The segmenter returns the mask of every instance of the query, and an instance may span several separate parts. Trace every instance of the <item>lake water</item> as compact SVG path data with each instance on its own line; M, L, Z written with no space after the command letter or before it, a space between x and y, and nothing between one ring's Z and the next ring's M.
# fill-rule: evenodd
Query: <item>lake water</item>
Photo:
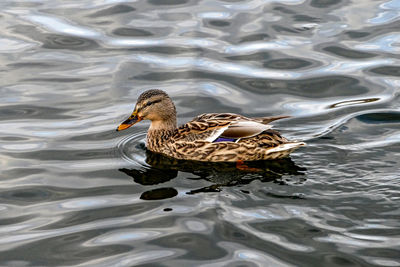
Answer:
M58 0L2 0L0 7L0 266L386 266L400 266L400 1L296 0L251 0L190 1ZM251 116L289 115L293 118L275 122L274 126L286 137L305 141L308 145L294 152L289 159L248 164L264 171L258 173L239 171L231 164L179 162L150 153L145 149L145 137L149 122L142 122L125 131L115 132L117 125L129 116L140 93L153 87L167 91L176 103L180 124L204 112L231 112Z

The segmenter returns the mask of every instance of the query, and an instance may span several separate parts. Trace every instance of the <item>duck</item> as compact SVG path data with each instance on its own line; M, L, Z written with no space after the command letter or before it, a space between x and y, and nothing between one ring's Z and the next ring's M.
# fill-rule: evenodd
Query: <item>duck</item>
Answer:
M125 130L143 120L151 120L146 139L146 148L151 151L157 153L180 160L187 160L209 162L243 162L248 161L271 160L285 158L292 152L306 143L299 141L291 141L282 136L278 131L272 129L270 122L290 117L290 116L255 117L251 118L233 113L208 113L199 115L190 121L178 127L176 108L172 100L164 90L152 89L144 92L138 98L132 114L118 126L117 131Z

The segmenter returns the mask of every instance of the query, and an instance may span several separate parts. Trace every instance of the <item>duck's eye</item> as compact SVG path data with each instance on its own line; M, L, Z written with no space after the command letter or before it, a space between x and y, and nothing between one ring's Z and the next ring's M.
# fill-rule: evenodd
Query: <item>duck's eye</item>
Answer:
M153 100L155 101L150 101L146 103L145 103L143 107L147 107L156 103L161 102L161 100Z

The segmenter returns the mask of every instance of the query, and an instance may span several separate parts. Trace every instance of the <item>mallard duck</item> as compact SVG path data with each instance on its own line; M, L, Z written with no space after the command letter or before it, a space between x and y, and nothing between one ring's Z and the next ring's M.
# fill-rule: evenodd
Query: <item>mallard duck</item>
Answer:
M201 115L177 128L176 109L174 103L165 91L153 89L144 92L139 96L133 112L130 117L120 124L116 131L124 130L142 120L151 120L147 135L147 148L151 151L178 159L214 162L236 162L277 159L287 157L291 152L306 144L298 141L290 141L271 128L270 122L289 117L285 116L250 118L241 115L230 113L210 113Z

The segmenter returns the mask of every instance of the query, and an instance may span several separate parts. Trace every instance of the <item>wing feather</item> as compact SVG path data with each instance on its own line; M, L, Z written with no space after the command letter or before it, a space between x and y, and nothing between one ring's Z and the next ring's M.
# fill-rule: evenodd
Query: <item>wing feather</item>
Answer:
M174 139L177 141L201 141L212 142L220 137L238 139L252 137L272 128L272 125L267 125L267 123L279 119L286 118L289 116L262 117L258 118L250 118L231 113L209 113L200 115L189 122L179 127Z
M221 134L221 137L234 138L236 139L245 138L251 137L259 134L267 130L272 128L272 125L266 125L258 122L252 121L240 121L232 123L231 123L227 129Z

